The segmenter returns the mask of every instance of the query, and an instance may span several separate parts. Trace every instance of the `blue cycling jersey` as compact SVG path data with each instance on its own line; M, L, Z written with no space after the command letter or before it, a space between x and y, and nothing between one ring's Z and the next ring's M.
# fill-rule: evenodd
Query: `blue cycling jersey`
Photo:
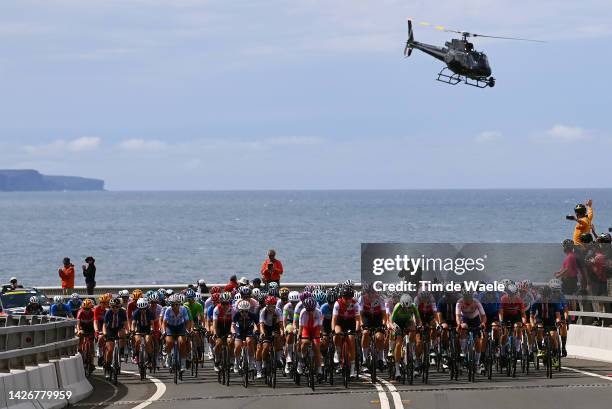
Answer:
M323 317L323 319L327 320L331 320L332 318L333 310L333 306L330 306L329 303L325 303L321 308L321 313Z
M497 293L493 293L493 297L489 297L486 293L482 293L478 295L478 299L482 305L486 315L489 317L498 315L500 308L500 299Z
M50 308L49 312L51 316L58 316L65 317L69 316L72 317L73 315L71 310L68 304L52 304Z
M213 313L216 305L212 304L207 308L206 313L206 315L207 319L212 320L213 318Z

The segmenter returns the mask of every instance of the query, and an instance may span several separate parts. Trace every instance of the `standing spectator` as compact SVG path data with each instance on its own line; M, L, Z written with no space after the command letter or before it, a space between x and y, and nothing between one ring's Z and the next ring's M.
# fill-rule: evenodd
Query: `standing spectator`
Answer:
M576 205L574 211L576 216L568 216L569 219L576 221L576 224L573 235L573 240L575 244L581 244L580 235L592 232L596 234L592 224L593 217L592 200L588 199L585 204L580 203Z
M96 284L95 278L96 272L95 260L92 256L89 256L85 259L85 263L82 265L83 275L84 276L87 289L87 295L93 295Z
M202 294L204 294L208 293L208 288L206 284L204 279L199 279L198 282L198 286L197 290Z
M238 287L239 284L238 283L237 277L235 274L230 277L229 281L224 288L225 293L226 292L230 292Z
M574 250L574 244L573 240L567 239L563 241L563 250L566 255L563 262L562 267L559 271L555 273L555 277L560 279L562 283L562 292L567 295L575 295L578 288L578 275L581 274L581 282L585 283L585 278L583 272L579 270L578 264ZM585 287L584 283L583 287Z
M589 278L590 295L597 296L607 296L607 283L609 272L610 262L607 256L609 246L612 240L609 234L604 233L597 237L597 243L592 245L592 251L588 253L588 257L586 263L589 268ZM605 312L605 304L601 303L597 303L599 312Z
M74 287L75 272L74 265L71 263L70 258L66 257L63 260L63 266L58 271L60 277L62 281L62 289L64 297L65 297L73 291Z
M276 252L273 248L268 251L268 258L262 263L261 272L262 279L266 288L270 282L275 282L280 285L280 278L283 273L283 268L282 264L280 260L276 259Z

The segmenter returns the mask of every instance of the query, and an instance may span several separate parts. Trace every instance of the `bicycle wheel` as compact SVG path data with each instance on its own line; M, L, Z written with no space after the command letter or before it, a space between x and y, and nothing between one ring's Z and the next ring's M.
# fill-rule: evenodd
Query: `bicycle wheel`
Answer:
M224 375L223 374L224 381L226 386L229 386L230 382L231 369L230 366L230 355L229 348L227 344L227 339L226 341L223 345L224 349L223 364L224 371L223 369Z
M375 342L371 344L370 351L370 369L371 379L372 383L376 383L377 379L377 371L378 363L377 361L378 353L376 349L376 345Z
M272 347L270 353L270 363L269 367L270 375L270 385L273 389L274 388L276 387L277 375L277 370L276 351L274 347L274 343L273 342Z
M335 353L335 347L332 340L331 339L327 342L329 342L328 346L326 369L326 376L329 376L328 380L329 384L333 386L334 384L334 369L335 367L333 357Z
M546 374L548 378L552 378L552 357L551 342L550 335L546 333L545 338L545 345L546 351L545 358Z
M144 337L142 337L140 345L139 354L139 369L141 381L146 379L146 356L145 345L145 341Z
M407 343L408 347L407 351L406 360L407 366L406 364L407 379L409 384L412 385L414 384L414 360L412 356L412 349L410 343Z
M244 345L242 351L242 355L241 364L242 370L243 386L248 389L249 381L249 375L250 369L249 371L248 355L245 351L246 345Z
M428 379L430 363L430 356L429 339L425 339L424 342L423 354L422 367L422 381L425 385L426 384L428 383Z
M347 388L349 387L350 375L350 364L347 345L346 346L346 342L347 341L343 342L343 364L342 368L343 378L344 387Z

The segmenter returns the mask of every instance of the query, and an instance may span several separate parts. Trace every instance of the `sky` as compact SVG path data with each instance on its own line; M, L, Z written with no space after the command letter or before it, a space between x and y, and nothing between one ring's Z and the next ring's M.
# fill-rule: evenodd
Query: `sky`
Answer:
M44 173L104 178L108 190L353 189L464 188L529 188L610 187L612 136L610 125L612 55L608 52L612 38L612 2L596 0L573 2L562 0L518 1L484 0L337 0L249 1L163 0L2 0L0 8L0 168L36 169ZM487 52L497 83L494 88L481 90L463 85L451 86L434 81L443 64L416 50L409 59L403 58L407 18L490 35L529 37L547 41L543 44L485 39L475 41L476 48ZM441 45L453 35L416 24L415 40Z

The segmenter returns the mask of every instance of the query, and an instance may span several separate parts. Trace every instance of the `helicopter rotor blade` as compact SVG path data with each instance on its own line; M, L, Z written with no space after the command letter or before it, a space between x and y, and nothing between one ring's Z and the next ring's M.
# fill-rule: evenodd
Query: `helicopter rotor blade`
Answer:
M546 41L539 40L533 39L522 38L514 37L494 36L478 34L473 33L475 34L469 34L469 36L476 37L492 38L499 39L511 40L520 41L536 42L541 43L546 43Z

